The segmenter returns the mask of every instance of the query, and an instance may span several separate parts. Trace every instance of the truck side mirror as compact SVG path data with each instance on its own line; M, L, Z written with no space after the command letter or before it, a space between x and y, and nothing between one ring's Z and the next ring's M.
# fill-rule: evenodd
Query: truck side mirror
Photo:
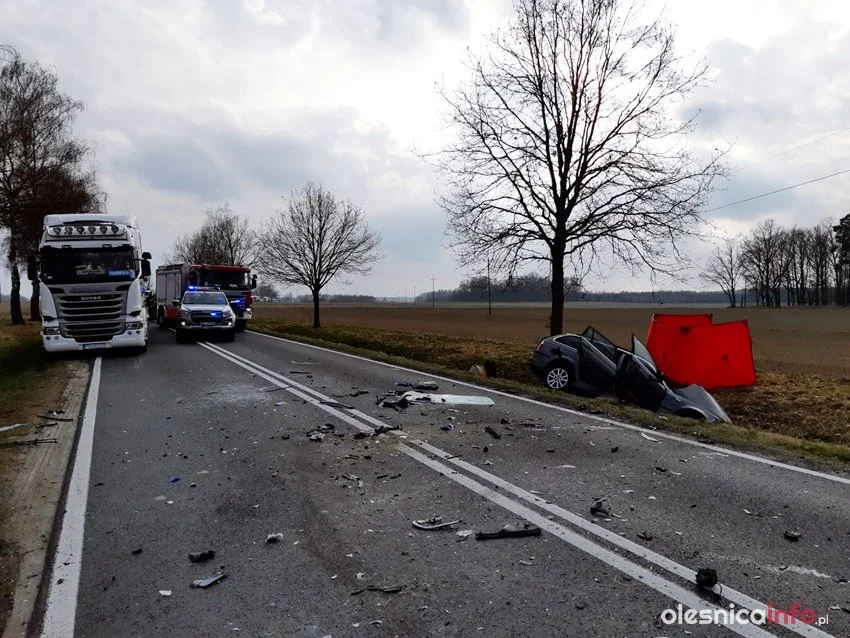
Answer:
M151 268L150 263L147 259L143 259L141 263L141 277L151 277ZM147 254L149 253L144 253Z
M144 251L146 252L142 252L141 258L144 260L150 260L152 257L150 252Z
M257 285L257 275L255 274L253 275L252 276L251 289L256 289Z
M30 281L35 282L38 278L38 271L36 261L36 257L32 254L27 261L27 277Z

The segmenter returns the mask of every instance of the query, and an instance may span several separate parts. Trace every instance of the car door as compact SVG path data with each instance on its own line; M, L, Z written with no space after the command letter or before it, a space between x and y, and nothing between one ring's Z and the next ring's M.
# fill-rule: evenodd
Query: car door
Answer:
M589 341L585 337L581 337L578 344L578 369L577 374L579 381L600 393L609 391L614 380L616 369L616 365Z
M617 368L613 385L615 396L622 401L654 412L658 410L668 391L667 387L658 377L656 371L632 353L622 352Z

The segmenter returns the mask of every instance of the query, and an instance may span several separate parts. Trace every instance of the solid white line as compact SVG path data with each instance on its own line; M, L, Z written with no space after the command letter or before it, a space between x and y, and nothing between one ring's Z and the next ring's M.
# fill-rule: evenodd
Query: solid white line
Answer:
M397 448L412 458L501 507L547 531L578 549L607 564L617 570L634 578L663 595L692 609L721 609L682 587L660 577L651 571L618 555L563 526L548 519L537 512L506 497L439 462L428 457L404 444L398 444ZM741 636L750 637L766 637L774 635L754 625L724 625L729 630Z
M698 442L687 438L618 421L605 417L585 413L533 399L477 385L467 382L371 359L318 346L254 331L246 331L252 334L326 352L359 360L401 371L424 375L437 379L543 407L559 411L583 418L613 425L640 433L649 433L654 437L662 438L697 447L722 453L773 467L839 483L850 485L850 477L840 476L793 465L726 448Z
M99 356L93 366L82 424L78 441L71 480L69 485L59 540L55 554L42 632L42 638L70 638L74 633L84 542L84 531L92 455L94 432L96 420L102 360Z
M455 465L476 476L566 521L571 524L659 567L689 582L695 582L696 572L691 569L649 549L625 538L570 511L566 510L504 480L478 467L421 440L410 440L410 443L418 446L436 456ZM767 610L765 604L725 584L714 588L715 592L742 608ZM829 638L829 635L813 626L799 623L785 627L800 635L815 638Z
M410 440L411 443L517 496L610 543L658 566L672 574L689 582L694 582L696 573L689 568L594 524L572 512L550 503L535 495L421 440ZM311 395L308 401L364 431L372 429L351 420L337 411L321 404L315 400L333 400L320 392L296 382L251 360L216 346L202 345L220 356L281 387L287 388L287 384L294 384ZM767 609L765 604L724 584L721 595L741 607L752 609ZM829 635L810 625L796 624L787 628L798 634L812 638L830 638ZM351 415L363 417L375 426L386 426L385 422L354 409L346 409ZM404 451L417 460L428 459L427 465L433 468L434 464L443 465L416 452L420 456L414 456ZM462 484L468 487L467 482L484 488L467 477L451 470L452 474L463 478ZM393 434L407 438L407 434L402 430L392 430ZM522 509L521 504L501 496L506 501ZM721 593L719 586L715 591Z

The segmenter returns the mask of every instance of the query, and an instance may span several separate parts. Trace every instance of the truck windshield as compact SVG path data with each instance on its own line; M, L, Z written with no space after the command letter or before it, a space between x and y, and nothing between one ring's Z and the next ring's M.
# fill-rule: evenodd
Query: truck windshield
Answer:
M41 278L47 284L72 283L87 283L117 281L132 281L137 275L133 250L129 248L120 249L43 249L41 255Z
M192 305L196 304L217 305L227 305L228 303L226 298L222 293L200 292L186 292L183 298L183 304Z
M218 285L221 289L249 289L248 277L248 273L244 272L211 270L197 270L192 273L191 278L194 279L196 284L202 286L214 286Z

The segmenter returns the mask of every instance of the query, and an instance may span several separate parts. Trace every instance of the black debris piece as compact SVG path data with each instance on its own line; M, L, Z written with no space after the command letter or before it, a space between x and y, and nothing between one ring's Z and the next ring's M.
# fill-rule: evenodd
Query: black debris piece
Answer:
M402 585L382 586L370 585L366 587L352 592L351 593L352 596L361 594L366 591L375 591L389 594L402 592L403 587Z
M198 563L205 562L214 558L217 553L213 550L207 550L205 551L188 553L188 557L191 563Z
M353 406L341 403L341 402L330 400L322 400L318 402L322 405L346 409L353 409Z
M801 537L801 533L796 531L789 531L787 530L783 532L783 536L788 540L794 542L798 542Z
M51 420L67 422L71 422L75 420L74 418L61 417L56 414L50 413L48 414L38 414L37 417Z
M491 426L486 426L484 430L494 438L497 439L501 439L501 434Z
M712 568L707 568L703 567L698 570L696 576L696 583L702 587L713 588L718 582L718 575L716 570Z
M607 499L605 498L595 500L590 509L591 515L598 516L610 516L610 510L606 507L605 503Z
M361 439L366 438L370 436L367 432L357 431L353 436L354 439Z
M507 419L503 417L502 419L501 417L500 424L502 425L506 425L510 423L510 420Z
M664 467L660 466L656 466L655 469L657 471L661 473L666 473L667 471L668 470Z
M520 527L510 524L495 532L477 532L475 536L476 540L487 540L505 538L512 538L536 536L541 536L541 529L535 525L529 523L525 523Z
M415 390L420 390L435 391L439 390L438 384L433 381L429 380L419 380L413 386Z
M143 548L141 547L139 547L131 551L131 554L134 555L138 555L142 553L143 552Z
M207 588L219 582L227 577L228 573L226 572L222 572L206 578L193 581L190 585L193 588Z
M617 446L615 446L611 448L611 453L616 453L619 451L619 447Z
M268 534L265 542L268 544L273 544L281 542L284 538L284 534L279 532L277 533L272 533Z
M40 439L30 439L24 440L8 441L0 443L0 447L24 446L27 445L36 445L42 443L56 443L59 441L55 438L42 438Z
M51 422L38 423L34 426L37 428L50 427L59 425L60 424L57 421Z
M399 429L399 425L380 425L375 428L374 433L374 437L384 433L395 430Z
M653 540L653 536L647 532L645 530L644 532L638 533L637 536L639 539L644 540L648 542Z

